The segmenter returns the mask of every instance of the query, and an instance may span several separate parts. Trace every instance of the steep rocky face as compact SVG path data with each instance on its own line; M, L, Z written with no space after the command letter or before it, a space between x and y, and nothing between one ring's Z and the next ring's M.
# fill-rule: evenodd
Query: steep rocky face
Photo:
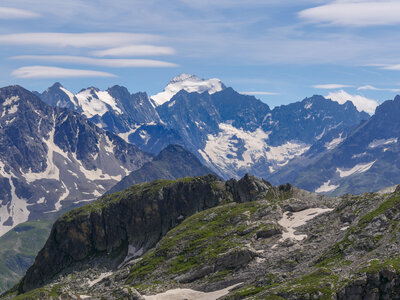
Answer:
M173 182L160 180L149 184L138 185L119 193L104 197L91 205L71 211L56 221L46 244L37 257L34 264L27 272L20 287L20 291L28 291L45 283L60 271L72 264L99 253L107 254L115 251L124 246L134 247L136 253L143 253L156 244L161 237L187 217L197 212L217 205L223 200L229 197L225 190L222 182L218 181L214 175L191 179L184 179Z
M359 112L350 101L343 105L320 96L315 96L295 103L271 109L265 104L253 97L239 94L231 88L227 88L221 91L211 94L205 93L201 94L182 91L176 94L169 102L157 107L161 119L180 134L186 142L190 150L199 154L201 159L216 172L225 178L242 176L247 172L266 178L294 159L307 152L313 144L321 144L320 140L324 140L323 147L314 147L312 151L322 153L339 145L338 139L344 138L349 128L359 124L361 120L369 118L368 114Z
M39 97L40 97L43 101L49 105L54 106L71 109L72 110L76 110L80 112L82 112L78 109L77 105L78 99L77 101L76 97L71 94L58 82L55 83L55 84L50 87L45 91L42 93L34 93Z
M129 132L136 128L137 124L160 122L159 117L156 111L152 105L146 93L142 93L130 94L126 88L117 85L109 88L105 92L93 87L81 90L76 95L64 88L60 83L56 83L41 94L38 94L41 99L48 104L54 106L65 107L80 113L102 128L117 134Z
M270 139L273 145L282 143L280 141L294 140L298 139L308 144L313 144L327 134L333 129L342 131L349 127L358 125L361 121L369 119L370 116L364 112L358 112L355 106L349 101L342 105L336 102L321 96L316 95L310 98L307 98L300 102L296 102L288 105L284 105L274 108L269 117L264 120L263 127L264 131L271 131Z
M394 100L386 101L376 109L376 113L369 120L362 123L344 136L340 136L340 144L327 153L305 164L300 169L290 170L287 174L291 177L279 175L278 179L272 176L271 181L288 180L298 186L305 189L318 192L324 192L333 195L338 195L349 192L357 194L369 191L377 191L385 187L397 184L400 180L400 162L399 158L400 144L400 122L396 116L400 111L400 98L398 95Z
M178 131L179 135L190 145L190 149L197 149L204 146L204 141L208 133L218 133L218 125L222 119L217 109L213 104L211 96L207 93L197 94L199 93L189 93L184 90L182 90L175 95L170 101L158 107L157 110L162 120L171 128Z
M176 130L170 128L163 124L151 123L146 124L138 125L135 130L128 134L121 134L120 136L124 138L131 143L138 146L141 150L155 154L159 153L168 146L172 144L184 146L187 145L186 141L182 138Z
M144 182L149 182L158 179L167 179L171 180L186 177L195 177L203 175L212 174L213 172L203 165L201 163L194 155L179 145L170 145L160 152L152 161L147 163L141 168L135 171L134 171L124 178L107 192L108 194L121 191L133 185Z
M369 117L366 113L358 111L350 101L342 105L321 96L314 96L292 104L277 107L272 110L264 103L252 96L241 95L231 88L227 88L217 79L204 80L189 74L182 74L171 81L163 92L153 96L152 101L143 93L131 95L124 87L116 86L102 92L95 88L83 90L76 95L69 94L72 102L77 100L82 114L89 118L99 126L115 133L144 150L156 154L170 144L180 144L193 153L208 167L225 179L242 177L246 172L261 177L268 178L283 167L312 149L315 156L337 147L346 136L348 130ZM56 92L54 98L59 99L60 90ZM57 105L58 101L52 100L51 103ZM93 111L93 107L98 107L97 111Z
M47 212L56 211L79 204L79 201L85 201L94 200L133 170L140 168L146 162L151 160L152 156L140 150L135 146L127 143L113 134L102 130L78 114L66 109L48 106L32 93L18 86L13 86L0 89L0 183L2 187L0 202L0 235L18 224L35 218Z

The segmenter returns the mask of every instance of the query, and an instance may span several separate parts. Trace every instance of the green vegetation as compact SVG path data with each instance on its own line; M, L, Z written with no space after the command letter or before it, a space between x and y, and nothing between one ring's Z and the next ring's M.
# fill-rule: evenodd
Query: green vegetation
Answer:
M339 285L339 277L326 268L320 268L315 271L311 273L306 275L289 281L279 285L280 286L274 286L268 289L268 291L278 296L283 293L288 293L292 295L301 296L308 294L318 296L318 299L333 299L334 295L338 289Z
M394 194L391 196L386 200L376 209L368 213L361 218L359 223L358 224L358 228L362 229L366 227L372 220L373 219L378 216L385 213L387 211L397 205L400 204L400 196L397 192L397 194Z
M266 289L266 287L247 286L234 291L229 297L228 295L227 299L246 299L252 296L254 296L258 294ZM267 298L270 299L284 299L276 295L277 298Z
M135 284L142 281L149 282L157 278L159 272L162 264L164 269L162 273L171 274L184 274L193 269L200 269L205 266L213 264L220 255L227 252L228 250L239 249L246 243L246 239L242 236L238 236L238 230L237 226L240 222L240 228L244 230L243 223L248 219L259 209L264 208L271 204L259 202L249 202L239 204L235 203L231 203L204 211L190 217L168 233L161 241L155 250L145 255L141 261L132 267L128 282L134 282ZM228 275L229 271L223 271L212 277L215 280L222 279ZM252 235L266 225L261 224L254 227L248 235Z
M153 198L162 188L179 182L191 182L196 180L198 178L190 177L186 177L175 180L166 180L162 179L153 181L148 183L143 183L132 186L120 192L104 196L92 203L72 210L63 215L62 218L63 220L70 221L75 218L80 216L87 215L93 212L99 212L103 209L114 203L120 202L121 200L130 199L134 201L145 197Z
M36 221L31 221L20 224L1 237L0 238L0 293L12 287L24 274L27 268L32 264L37 253L43 246L50 232L53 222L53 218Z
M41 299L58 299L58 295L55 295L54 292L51 296L50 293L52 291L47 288L39 288L34 290L33 290L24 294L16 296L13 300L22 300Z
M368 266L365 267L360 270L360 273L375 273L380 271L384 269L389 269L393 270L397 273L400 274L400 256L395 256L397 257L392 257L384 259L375 259L368 262Z
M346 248L351 247L354 243L348 238L352 235L359 233L367 227L375 217L379 216L386 213L387 211L400 204L400 194L394 194L383 202L374 210L370 211L360 218L360 221L354 226L348 230L344 238L340 241L336 243L332 246L328 252L321 256L321 257L318 261L317 266L324 267L334 266L345 265L351 264L351 262L343 260L343 252ZM369 237L373 240L374 248L378 247L378 244L385 235L376 235L378 236ZM389 232L393 234L398 225L398 221L391 221L391 227ZM370 194L366 194L365 197L366 201L373 199L376 194L372 193ZM359 196L352 198L358 201ZM395 235L391 238L395 240Z

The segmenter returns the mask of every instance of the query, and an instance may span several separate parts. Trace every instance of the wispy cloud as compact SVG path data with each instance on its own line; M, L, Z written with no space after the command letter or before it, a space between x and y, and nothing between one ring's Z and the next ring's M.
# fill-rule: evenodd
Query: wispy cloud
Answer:
M169 67L177 67L178 65L173 63L162 61L157 60L139 59L104 59L87 57L77 56L50 55L47 56L35 55L27 55L23 56L17 56L11 57L11 59L18 60L38 61L47 62L69 64L87 65L96 66L108 67L113 68L135 68L142 67L140 68Z
M23 45L30 46L32 45L48 47L66 47L89 48L103 48L108 47L111 45L118 45L120 46L157 40L160 38L156 35L133 33L110 32L98 33L63 33L49 32L47 33L25 33L0 35L0 44L5 45Z
M322 23L334 25L351 26L362 26L385 25L395 25L400 24L400 20L399 16L400 12L400 2L391 0L372 1L370 0L344 0L340 1L331 1L330 3L303 10L299 13L299 17L308 21L318 23Z
M9 7L0 7L0 19L27 19L36 18L40 17L40 15L34 12L22 9L15 8Z
M29 79L40 78L66 78L89 77L116 77L116 75L110 73L98 71L77 69L72 69L55 67L43 66L28 66L22 67L17 69L12 72L12 76L19 78Z
M240 92L241 94L248 95L278 95L280 94L275 92L261 91L244 91Z
M102 57L110 56L113 57L124 57L147 56L170 55L175 54L175 50L170 47L166 47L147 45L131 45L129 46L120 47L103 50L93 51L91 54L95 56Z
M391 65L381 65L381 69L388 70L399 71L400 69L400 64L393 64Z
M352 87L352 85L336 84L322 84L320 85L313 85L313 88L320 89L337 89L349 87Z
M360 95L352 95L342 90L339 91L330 93L325 97L341 104L347 103L346 102L350 100L359 111L363 111L371 115L375 113L375 108L379 105L377 101L376 100L367 98Z
M400 89L388 88L378 88L374 86L370 85L364 85L366 86L362 86L356 89L359 90L364 90L381 91L398 92L400 92Z

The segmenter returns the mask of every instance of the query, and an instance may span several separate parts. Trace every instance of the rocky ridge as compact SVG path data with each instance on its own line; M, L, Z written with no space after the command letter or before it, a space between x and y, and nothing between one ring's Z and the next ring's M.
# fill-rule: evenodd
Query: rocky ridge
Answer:
M298 165L292 164L284 167L269 178L273 183L288 181L299 187L311 191L323 192L329 195L340 195L346 193L359 194L366 191L378 191L384 187L394 185L400 182L400 162L399 158L400 146L400 123L397 116L400 112L400 95L393 100L389 100L378 106L374 115L369 119L343 134L338 139L339 144L322 155L311 155L307 158L308 153L298 159Z
M123 190L133 185L144 182L150 182L159 179L176 179L184 177L195 177L212 173L211 170L206 167L191 153L179 145L169 145L158 154L152 161L145 164L139 169L130 173L107 192L107 194L118 192Z
M356 196L348 195L332 198L314 194L286 185L274 187L265 181L247 175L240 180L230 180L225 183L212 176L140 184L118 193L106 196L91 205L73 211L63 216L55 223L48 241L19 285L3 297L10 298L18 292L20 299L29 299L60 297L73 300L82 297L116 299L121 296L130 299L152 299L149 295L159 294L172 289L181 288L211 292L231 287L223 299L396 299L400 276L400 261L398 254L400 243L400 188Z
M35 218L43 214L76 206L83 201L93 200L100 196L130 172L139 168L146 162L152 159L152 155L144 152L134 145L127 143L117 136L99 128L80 115L64 108L50 106L41 101L37 96L19 86L11 86L0 89L0 236L18 224Z
M116 86L104 91L93 88L85 89L75 95L57 84L41 94L42 99L53 105L63 105L69 99L72 104L68 106L81 113L100 127L109 130L146 151L156 154L170 144L180 144L197 156L199 160L214 172L224 178L239 178L248 172L260 177L266 178L294 159L305 153L316 143L325 137L325 143L333 147L338 146L333 141L345 136L347 128L352 127L369 118L368 114L357 111L356 107L349 101L342 105L321 96L314 96L295 103L270 109L268 105L252 96L244 95L224 86L219 79L204 80L190 74L183 74L173 79L162 93L153 96L153 100L143 93L130 94L125 88ZM326 152L326 147L314 147L314 151Z

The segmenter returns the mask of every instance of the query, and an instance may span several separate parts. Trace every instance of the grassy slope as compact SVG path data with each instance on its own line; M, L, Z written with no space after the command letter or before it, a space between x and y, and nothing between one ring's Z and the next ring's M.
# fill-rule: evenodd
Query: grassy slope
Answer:
M50 218L43 220L26 222L17 226L1 237L0 238L0 293L3 292L14 285L24 274L27 268L32 264L37 253L43 246L50 232L54 219Z

